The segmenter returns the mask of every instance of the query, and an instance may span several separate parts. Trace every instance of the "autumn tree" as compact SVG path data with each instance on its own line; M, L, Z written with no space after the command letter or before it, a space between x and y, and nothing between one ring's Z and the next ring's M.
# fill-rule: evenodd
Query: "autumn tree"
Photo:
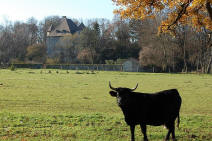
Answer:
M37 22L38 22L35 18L31 17L32 18L29 18L27 22L28 30L28 36L30 43L30 45L32 45L36 43L37 41L37 39L38 35L37 37L38 29Z
M9 62L10 62L14 55L13 52L14 54L14 50L13 46L14 42L13 37L13 33L12 29L13 31L12 25L9 24L7 25L1 29L0 36L0 64L5 64Z
M129 20L125 20L121 19L118 17L115 18L113 25L114 23L114 27L115 39L114 37L115 43L115 48L114 52L116 57L116 61L118 59L124 59L133 58L138 59L138 53L140 49L140 47L138 47L138 45L133 34L132 33L132 29L129 24L130 21Z
M46 43L47 35L47 31L51 26L53 29L60 24L61 18L58 16L49 16L47 17L42 21L41 21L39 25L40 25L40 33L39 35L43 42L44 43Z
M92 27L94 34L94 47L97 54L100 54L101 53L100 44L100 35L101 37L100 32L100 26L98 22L97 21L93 23L93 27Z
M165 19L161 22L160 26L159 31L164 32L168 31L172 31L177 27L175 26L179 24L184 25L190 25L199 30L203 27L204 27L209 30L212 30L212 1L210 0L112 0L119 8L113 12L120 14L122 18L129 18L138 19L153 18L157 15L159 14L163 14Z
M57 52L55 56L61 56L59 57L64 58L60 60L65 60L60 62L73 63L77 62L76 61L77 55L79 51L80 39L79 34L77 33L73 35L68 35L61 38L57 44L56 46L56 50L58 50L58 54Z
M194 33L194 30L193 33L189 35L190 40L188 42L189 54L188 62L189 60L191 64L195 66L197 71L204 73L210 73L212 57L212 48L209 47L211 43L212 45L212 39L210 35L209 37L207 33L204 29L202 32L198 33Z
M84 50L86 50L87 53L87 51L91 52L89 53L91 58L91 63L94 64L96 60L95 58L97 57L96 50L98 49L97 42L98 38L97 40L96 32L95 30L89 27L85 28L80 34L81 46L80 44L81 51Z
M113 25L110 21L106 20L102 20L100 23L101 30L100 43L99 41L100 45L100 51L101 49L100 59L101 63L105 63L105 60L109 60L117 58L116 57L114 50L115 52L115 39L114 24Z
M27 53L26 55L28 60L35 63L45 63L46 59L46 49L45 45L41 44L32 44L34 45L30 45L27 49Z
M89 50L88 48L84 48L84 49L80 51L77 57L77 58L81 63L86 64L93 64L93 57L94 53Z
M159 49L152 46L147 46L149 47L145 47L141 50L143 51L140 51L139 57L139 61L142 66L150 67L152 68L152 72L155 72L155 68L158 67L160 67L159 60L161 57L158 56L162 55L160 51L158 50Z
M35 42L36 38L33 34L31 31L30 33L29 24L19 22L15 22L13 26L13 41L15 42L11 43L10 43L13 47L14 50L12 51L14 52L13 55L13 60L14 58L17 62L18 60L23 62L25 59L27 51L27 47L33 42ZM35 31L34 34L36 34Z

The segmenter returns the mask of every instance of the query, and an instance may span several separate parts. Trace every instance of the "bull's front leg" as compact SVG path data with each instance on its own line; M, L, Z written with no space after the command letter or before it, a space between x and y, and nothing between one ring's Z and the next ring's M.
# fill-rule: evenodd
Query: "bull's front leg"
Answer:
M140 124L141 129L144 137L144 141L148 141L147 135L146 132L146 125L144 124Z
M174 121L172 122L165 123L165 125L167 128L168 129L168 133L167 133L165 141L169 141L170 135L172 132L172 137L173 141L177 140L175 138L175 128Z
M135 132L135 125L130 125L131 135L131 141L135 141L134 130Z

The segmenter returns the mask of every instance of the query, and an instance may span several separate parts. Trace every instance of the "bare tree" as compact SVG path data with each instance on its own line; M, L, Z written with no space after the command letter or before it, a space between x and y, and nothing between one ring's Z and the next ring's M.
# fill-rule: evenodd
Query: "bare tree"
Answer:
M59 53L63 52L64 58L64 62L69 63L75 63L76 61L77 55L79 51L80 41L80 37L78 33L73 35L68 35L61 38L59 42L58 42L56 46L59 51L58 53L61 54Z

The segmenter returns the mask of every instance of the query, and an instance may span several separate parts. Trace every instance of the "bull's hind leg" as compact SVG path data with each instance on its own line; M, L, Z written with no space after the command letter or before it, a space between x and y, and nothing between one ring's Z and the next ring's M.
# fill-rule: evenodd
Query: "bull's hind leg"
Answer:
M135 141L134 131L135 129L135 125L130 125L131 135L131 141Z
M140 124L141 129L144 136L144 141L148 141L147 135L146 132L146 125L144 124Z
M177 141L175 137L175 124L173 124L172 135L172 139L173 141Z
M172 135L172 137L173 141L176 141L175 134L175 126L174 122L168 122L170 123L166 123L165 126L167 127L168 131L168 133L167 133L165 141L168 141L171 133Z

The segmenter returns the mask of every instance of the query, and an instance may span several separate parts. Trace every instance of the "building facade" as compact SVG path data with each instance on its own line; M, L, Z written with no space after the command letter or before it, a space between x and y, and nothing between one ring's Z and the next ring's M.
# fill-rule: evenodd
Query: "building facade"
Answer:
M135 59L131 59L133 58L129 59L122 64L123 67L123 71L128 72L137 72L141 71L141 68L138 61Z
M83 23L82 23L78 26L70 19L66 18L66 16L63 16L60 23L57 27L53 27L52 25L50 26L47 32L47 37L46 41L47 49L47 53L48 57L51 57L58 52L58 49L56 47L57 43L59 42L61 38L68 35L72 35L83 30L85 27Z

